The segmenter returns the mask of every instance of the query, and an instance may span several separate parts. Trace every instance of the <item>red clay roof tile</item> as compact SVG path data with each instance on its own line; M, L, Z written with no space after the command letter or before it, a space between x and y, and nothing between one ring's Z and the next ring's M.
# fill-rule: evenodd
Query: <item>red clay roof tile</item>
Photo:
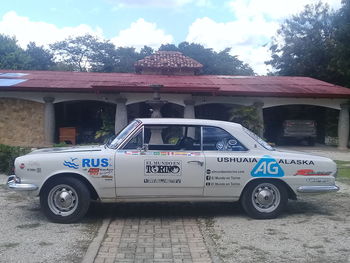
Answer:
M191 58L183 55L181 52L171 51L159 51L138 61L134 64L136 69L139 68L150 68L169 69L190 68L195 69L199 69L203 67L203 65Z

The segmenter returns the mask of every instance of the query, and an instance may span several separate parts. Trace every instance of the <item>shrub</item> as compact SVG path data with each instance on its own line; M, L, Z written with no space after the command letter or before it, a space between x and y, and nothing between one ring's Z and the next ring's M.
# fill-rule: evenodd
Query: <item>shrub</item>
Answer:
M73 146L70 144L65 143L67 142L59 142L61 143L53 144L53 146L54 148L59 147L64 147Z
M235 105L235 107L231 108L229 111L229 116L230 114L229 121L230 121L238 123L255 133L259 134L261 127L262 129L261 123L259 123L259 120L257 110L254 106L245 106Z
M15 146L11 146L0 144L0 173L4 173L8 175L9 175L14 172L13 171L14 165L14 160L19 156L26 154L30 152L30 148L19 147Z

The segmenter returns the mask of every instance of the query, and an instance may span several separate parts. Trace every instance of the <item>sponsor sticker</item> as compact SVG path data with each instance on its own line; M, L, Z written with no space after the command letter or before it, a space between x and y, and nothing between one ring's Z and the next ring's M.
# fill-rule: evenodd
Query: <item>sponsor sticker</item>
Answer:
M66 159L63 163L63 165L69 168L75 169L79 169L79 164L75 163L78 161L78 158L69 158L71 159L67 161Z
M82 167L106 167L110 166L108 158L86 158L82 159Z
M279 164L292 165L290 164L295 165L314 165L314 162L311 160L301 160L285 159L280 159L278 162Z
M145 160L144 164L144 168L145 174L147 176L153 175L151 176L180 176L182 171L182 168L181 161L160 160Z
M84 169L90 176L102 178L107 179L107 178L112 180L113 176L114 169L110 168L87 168L89 169Z
M181 183L181 179L174 179L158 178L154 178L150 179L144 179L144 183L157 183L170 184L168 183L173 184L179 184Z
M325 172L326 171L315 171L311 169L302 169L298 170L294 175L296 176L298 175L305 176L327 176L331 174L333 172L329 171Z
M63 165L69 168L76 169L80 169L80 164L84 171L90 171L89 167L90 168L104 168L111 166L112 166L110 159L106 158L83 158L80 163L78 158L73 158L71 156L69 160L64 160ZM92 171L98 171L93 169L91 171L93 174L94 172Z
M251 172L251 176L256 177L282 177L284 176L284 172L283 170L276 160L270 156L266 155L259 160L259 161L252 170Z
M207 169L206 172L208 174L243 174L244 172L245 171L239 170L215 170Z
M228 163L226 162L241 163L256 163L257 161L257 159L256 158L244 157L218 157L217 160L217 162L223 162Z
M310 178L306 179L307 182L316 183L327 183L331 182L331 179L323 178Z
M134 151L124 151L123 154L128 155L144 155L161 156L199 156L202 154L199 152L168 152L150 151L146 152Z
M125 151L124 154L129 155L139 155L140 153L140 151Z
M89 175L94 176L98 176L100 171L100 169L98 168L89 168L88 173Z
M28 172L32 172L41 173L41 168L28 168L27 170Z

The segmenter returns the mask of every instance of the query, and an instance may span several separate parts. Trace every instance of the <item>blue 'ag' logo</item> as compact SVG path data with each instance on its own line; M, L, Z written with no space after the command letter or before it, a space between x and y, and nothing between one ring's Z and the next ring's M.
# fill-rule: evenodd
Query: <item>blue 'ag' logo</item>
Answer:
M271 157L267 155L264 155L256 165L251 172L251 176L256 177L282 177L284 176L284 172L280 165L278 164L276 160Z

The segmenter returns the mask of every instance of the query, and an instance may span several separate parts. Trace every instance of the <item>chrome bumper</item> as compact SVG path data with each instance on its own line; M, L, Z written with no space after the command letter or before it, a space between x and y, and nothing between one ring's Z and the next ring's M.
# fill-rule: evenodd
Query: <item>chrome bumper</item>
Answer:
M304 193L322 193L335 192L339 190L339 187L335 185L331 186L301 186L297 188L297 192Z
M7 181L7 187L10 189L20 191L33 191L38 189L38 186L31 184L25 184L21 183L20 179L14 175L10 175Z

